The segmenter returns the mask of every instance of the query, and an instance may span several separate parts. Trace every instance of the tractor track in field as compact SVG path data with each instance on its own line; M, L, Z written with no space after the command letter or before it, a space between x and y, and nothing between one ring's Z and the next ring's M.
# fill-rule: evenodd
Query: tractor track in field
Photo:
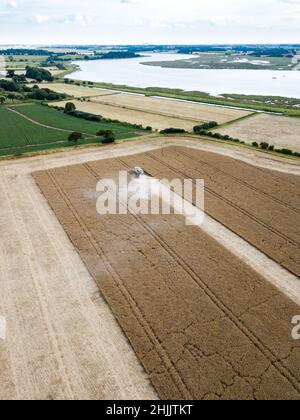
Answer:
M218 193L209 188L204 188L212 195L222 201L226 202L230 206L234 208L254 221L272 232L279 237L285 240L299 249L300 249L300 244L281 232L262 221L255 216L251 214L246 210L242 208L238 205L234 203L230 200L223 197ZM167 167L172 171L183 176L188 179L190 177L186 173L178 169L173 167L169 164L163 161L156 156L155 156L150 152L145 153L154 160ZM211 214L207 213L213 218L215 218ZM193 180L194 185L196 180Z
M250 189L269 198L274 201L288 208L294 212L300 215L300 210L296 208L266 192L259 189L248 183L237 177L236 177L229 173L225 171L220 169L215 166L204 161L194 157L185 152L181 151L181 154L187 157L191 160L195 162L201 162L202 164L207 166L211 168L217 172L221 173L233 179L238 183L241 185L245 186Z
M68 133L72 133L74 131L72 130L63 129L55 127L40 123L37 121L31 118L16 110L9 107L6 107L7 110L16 114L28 121L32 123L41 127L54 130ZM82 132L84 133L81 133L89 138L95 138L98 136L90 134Z
M251 330L244 324L220 298L215 293L196 272L173 248L140 217L133 211L129 208L129 211L139 225L150 234L155 241L168 253L171 258L179 264L182 268L193 280L197 285L210 299L213 303L232 323L267 359L272 366L290 383L297 392L300 392L300 385L297 378L289 368L285 365L284 360L279 360L277 355ZM86 225L68 198L66 193L50 171L46 172L67 206L72 213L87 236L91 244L100 258L104 258L106 267L116 282L116 275L119 281L122 285L122 292L128 303L134 312L139 309L134 299L127 290L120 275L114 269L111 263L91 231ZM160 355L165 364L167 359L167 366L169 373L171 368L176 377L177 386L183 397L190 398L189 390L180 377L175 365L171 362L160 342L160 346L164 353ZM86 171L98 181L100 175L90 167L88 163L82 164ZM147 326L154 335L153 339L158 340L153 330L143 318L143 314L139 312L138 320L144 328L145 326L144 320ZM121 158L116 159L124 166L129 167ZM141 315L143 321L139 320Z
M126 288L121 277L112 266L110 262L91 232L86 226L84 222L71 203L63 189L54 178L50 171L47 171L49 178L73 215L82 229L86 234L90 243L99 257L104 259L105 264L108 271L120 290L125 299L133 311L137 320L146 333L151 342L158 345L158 349L162 349L162 346L152 329L145 319L142 313L139 309L133 297ZM167 354L164 349L162 353L160 352L159 356L169 372L175 374L175 383L177 383L177 387L183 398L192 398L185 384L182 383L182 380L174 365ZM84 164L84 166L95 178L95 175L90 172L88 168L88 164Z
M218 180L232 171L234 180L246 163L257 169L246 169L241 179L233 183L237 193L227 197L243 206L241 198L247 195L248 179L253 185L248 204L260 205L255 186L265 189L261 204L272 212L272 202L264 198L274 193L276 206L285 200L298 208L299 196L293 198L291 185L298 187L297 179L300 169L296 162L260 153L189 138L154 138L88 150L76 150L0 162L2 203L0 207L0 228L3 239L0 249L0 281L1 285L0 312L7 320L7 334L5 342L0 340L0 369L3 373L0 398L21 399L153 399L158 398L190 399L196 396L200 399L300 399L299 347L291 337L291 318L300 311L300 280L268 255L251 243L254 233L248 242L217 219L208 216L202 229L186 227L176 216L155 218L130 213L125 219L95 215L95 179L115 177L119 168L136 166L143 155L149 176L163 174L163 167L145 154L149 152L160 157L160 148L187 145L178 167L184 172L191 172L189 178L197 178L196 168L185 154L212 152L207 162L199 161L199 167ZM224 203L224 215L232 213L234 226L244 218ZM298 255L290 246L283 248L283 258ZM297 241L297 234L287 222L287 232ZM271 219L275 227L286 226L284 220ZM210 169L218 160L222 171L216 172ZM259 231L249 219L245 235L250 234L251 226ZM211 197L212 211L217 211L218 202ZM177 166L166 152L161 158ZM166 173L172 178L173 171L164 164ZM236 158L232 163L225 161L220 158ZM45 304L44 313L39 313L41 303ZM263 235L273 240L264 228ZM268 172L264 184L259 181Z
M156 112L153 110L147 110L146 108L142 108L131 106L127 106L108 102L100 100L101 99L97 100L96 101L97 97L95 97L90 101L95 103L113 107L116 108L126 109L132 111L136 111L141 112L146 114L150 114L154 115L167 117L176 119L177 118L184 121L192 122L196 125L199 124L199 121L203 123L209 121L202 118L201 120L196 120L195 118L184 116L179 118L176 114L168 113L162 111ZM104 95L104 97L111 96L113 95Z
M149 232L149 233L186 272L187 274L191 276L198 286L209 296L211 300L231 321L263 354L270 362L294 387L300 393L300 385L295 375L280 361L278 359L271 349L266 346L255 333L248 328L231 310L209 287L200 277L195 271L172 247L144 221L143 218L139 216L129 208L130 213L141 226ZM90 168L88 163L82 165L93 175L96 180L99 180L99 176L94 170ZM117 160L129 169L131 167L119 157ZM122 206L126 205L123 201Z

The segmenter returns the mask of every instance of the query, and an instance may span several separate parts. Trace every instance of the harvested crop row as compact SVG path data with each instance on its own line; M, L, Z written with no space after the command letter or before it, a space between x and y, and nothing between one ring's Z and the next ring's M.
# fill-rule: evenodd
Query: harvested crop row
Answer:
M237 159L233 159L229 157L225 159L219 155L214 153L205 153L205 156L203 160L199 152L197 155L188 148L178 148L177 151L202 165L206 165L211 168L220 173L228 179L228 176L252 189L257 190L266 195L270 196L276 200L291 207L296 208L300 213L300 180L298 176L278 172L264 169L243 162Z
M140 124L145 127L150 126L156 129L161 130L166 128L173 127L184 129L188 131L191 131L195 125L201 122L201 119L194 121L182 119L178 117L160 115L159 113L151 113L146 111L129 109L125 107L118 107L116 106L103 104L99 102L83 102L76 100L71 102L73 102L78 110L81 111L91 113L97 115L101 115L106 118L134 124ZM64 107L67 101L51 103L50 105Z
M114 177L127 166L114 159L35 173L34 177L67 233L93 276L158 391L161 398L172 399L188 398L192 399L243 398L251 399L300 398L300 350L291 337L291 319L300 308L200 229L185 226L183 217L175 215L165 216L110 215L99 216L96 211L96 184L99 178Z
M122 94L106 97L93 97L92 102L101 103L114 106L123 107L134 110L138 110L183 119L190 119L196 123L202 121L215 121L221 124L244 117L251 114L249 111L218 107L198 103L179 101L161 98L156 98L136 95Z
M275 115L264 114L260 114L251 118L239 121L224 127L216 130L218 132L224 135L228 135L239 138L241 140L248 142L266 142L277 147L283 147L300 152L300 144L299 140L300 136L300 122L299 118L294 118Z
M243 175L243 166L248 170L248 165L243 163L236 164L235 160L221 156L215 156L217 167L222 169L223 161L232 164L231 172L235 169L235 176L228 175L206 164L206 155L211 159L214 154L194 150L188 152L186 148L167 148L134 157L127 157L122 160L130 166L137 162L155 177L172 179L177 178L183 179L188 178L205 180L205 212L217 220L289 270L299 276L300 272L299 250L300 246L300 207L293 203L294 194L291 188L284 194L276 194L273 188L268 189L268 176L265 181L260 175L256 184L247 185L249 180ZM280 176L278 173L277 184L278 191L284 190L287 178L285 176L282 187L279 182Z
M43 83L38 85L41 88L47 88L52 90L58 93L64 93L68 95L80 98L85 97L91 97L95 96L108 95L113 93L115 92L107 90L96 88L79 86L70 84L60 83ZM29 85L32 86L34 85Z

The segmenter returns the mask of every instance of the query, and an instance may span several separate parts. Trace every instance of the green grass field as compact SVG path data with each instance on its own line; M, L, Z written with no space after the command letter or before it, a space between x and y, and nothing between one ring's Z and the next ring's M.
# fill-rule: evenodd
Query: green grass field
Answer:
M47 58L47 56L25 55L11 55L9 56L3 56L5 59L6 63L6 67L9 69L25 69L27 65L28 66L32 66L36 67L41 65L41 63L45 61Z
M29 153L35 151L66 147L71 146L67 139L69 132L59 130L78 131L84 134L84 139L79 142L79 145L99 142L95 135L98 130L106 129L111 130L115 133L117 140L132 138L138 136L136 129L120 124L105 124L78 119L74 117L68 116L59 111L39 105L23 105L12 108L23 115L18 115L4 107L0 107L0 156ZM43 124L54 128L46 128L24 118L28 117L40 124Z
M29 145L34 145L67 140L67 133L65 132L48 129L34 124L33 123L2 107L0 109L0 149L15 147L25 147Z
M34 105L17 106L17 111L30 118L42 124L62 129L73 131L77 131L93 135L95 135L98 130L112 130L118 138L123 138L128 136L135 136L136 129L121 123L105 123L93 122L73 117L65 114L61 111L43 106L34 104Z

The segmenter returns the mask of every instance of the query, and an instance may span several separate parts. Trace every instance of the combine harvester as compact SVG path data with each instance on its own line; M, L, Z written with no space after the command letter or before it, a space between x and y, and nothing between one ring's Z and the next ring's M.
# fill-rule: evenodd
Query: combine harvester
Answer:
M141 167L136 167L131 170L130 171L129 173L136 178L139 178L146 173L145 172Z

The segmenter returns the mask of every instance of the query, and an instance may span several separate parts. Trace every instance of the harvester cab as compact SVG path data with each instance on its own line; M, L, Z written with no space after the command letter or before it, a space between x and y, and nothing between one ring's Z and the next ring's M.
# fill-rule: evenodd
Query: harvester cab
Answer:
M130 173L131 175L137 178L139 178L143 175L144 175L145 172L144 171L141 167L136 167L134 168L130 171Z

